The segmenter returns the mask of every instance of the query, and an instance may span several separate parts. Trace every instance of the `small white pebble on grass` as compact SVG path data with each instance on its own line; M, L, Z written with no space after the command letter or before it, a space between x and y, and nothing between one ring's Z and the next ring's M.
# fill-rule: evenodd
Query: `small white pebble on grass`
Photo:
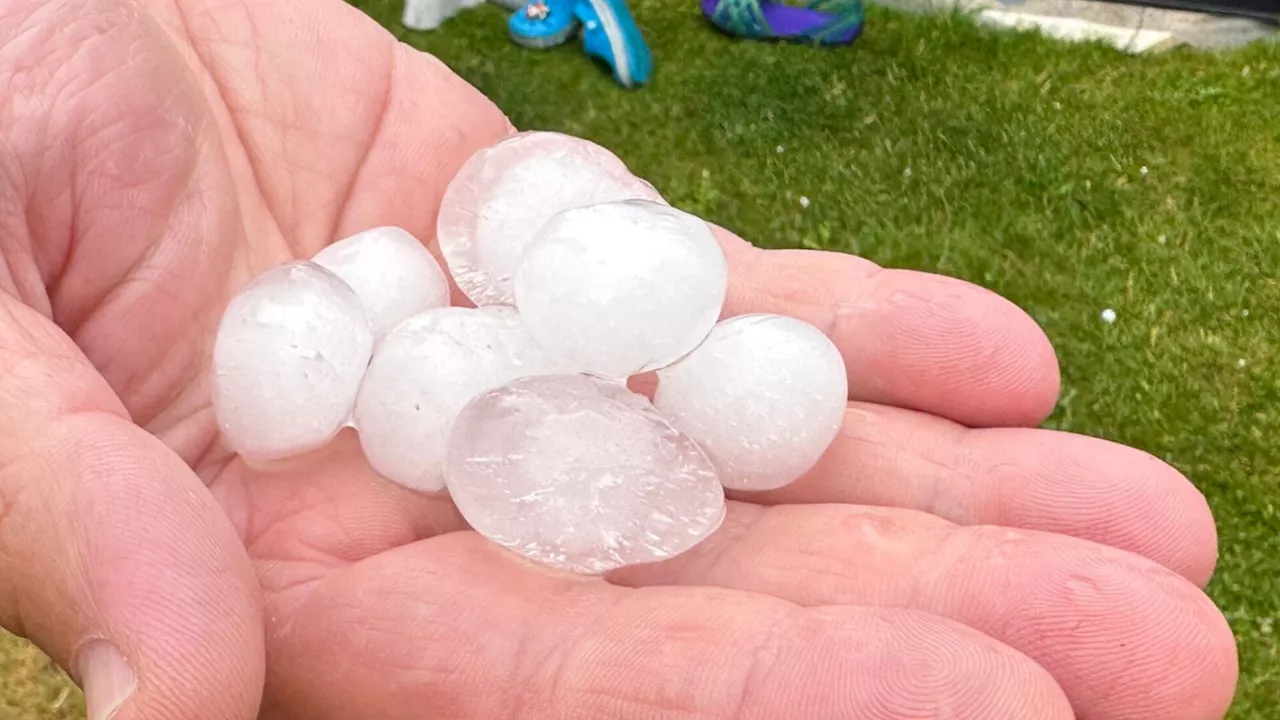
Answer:
M1250 313L1250 309L1242 309L1241 312L1241 316L1244 317L1249 317Z
M1149 171L1148 167L1146 166L1141 166L1140 169L1140 174L1144 177L1148 175Z
M802 208L809 208L811 200L806 196L799 196L799 202Z
M783 145L780 145L776 146L775 150L777 154L782 154L785 152L785 148Z
M1247 366L1248 360L1244 358L1239 358L1236 364L1238 368L1243 368Z
M1101 312L1101 318L1103 322L1109 325L1114 323L1117 317L1115 309L1107 308Z

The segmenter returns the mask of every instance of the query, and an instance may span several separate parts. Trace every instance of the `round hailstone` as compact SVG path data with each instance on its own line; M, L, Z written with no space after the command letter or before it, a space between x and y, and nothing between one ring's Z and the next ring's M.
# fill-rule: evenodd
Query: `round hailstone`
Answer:
M847 401L847 374L840 351L820 330L802 321L779 315L756 314L734 317L719 323L697 349L672 366L659 370L654 405L676 426L699 443L714 461L724 486L736 490L770 490L789 484L813 467L834 439L842 423Z
M419 241L405 230L395 227L378 227L358 233L329 245L314 256L312 261L330 270L351 286L363 303L374 331L376 339L380 339L398 323L423 311L449 305L450 295L448 280L439 264Z
M374 344L372 331L356 293L333 273L311 262L292 262L267 271L244 287L231 299L221 319L213 350L213 405L225 444L249 460L276 460L323 447L347 422Z
M457 285L476 305L512 304L514 300L512 282L523 250L543 224L561 210L595 203L632 198L664 202L653 186L631 174L625 164L613 153L589 141L554 132L525 132L511 137L472 156L453 179L443 197L436 231L442 254Z
M355 422L364 454L373 469L392 482L420 491L432 492L444 489L444 462L448 434L459 411L476 395L515 379L530 375L572 372L568 366L554 358L531 338L514 309L499 306L475 309L458 307L435 309L413 317L396 326L379 344L361 384L355 408Z
M526 250L515 280L516 304L535 339L592 373L610 378L622 378L666 366L698 346L719 318L727 288L727 262L709 226L694 216L671 207L645 201L628 200L568 210L550 220Z
M624 566L662 560L686 551L716 530L726 513L723 491L711 462L694 442L670 425L645 398L617 384L582 374L524 378L478 396L459 415L449 445L447 472L449 493L467 522L482 535L532 560L570 571L594 574Z

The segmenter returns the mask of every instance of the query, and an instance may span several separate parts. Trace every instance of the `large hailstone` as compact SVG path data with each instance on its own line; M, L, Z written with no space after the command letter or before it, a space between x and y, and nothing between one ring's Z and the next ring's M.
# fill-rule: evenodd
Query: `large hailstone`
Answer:
M711 534L721 524L726 510L723 491L710 460L696 444L666 421L644 397L628 391L623 385L584 375L563 375L521 379L478 396L459 415L449 444L447 473L449 494L468 523L483 536L532 560L574 572L594 574L624 566L662 560L686 551Z
M403 229L389 226L375 228L358 233L329 245L313 257L314 262L330 270L352 287L363 303L375 333L375 340L379 340L396 325L409 317L430 309L449 306L450 290L447 278L439 264L418 239Z
M267 271L238 291L224 311L213 348L213 404L224 443L248 460L276 460L322 447L347 424L373 345L373 334L357 294L333 273L311 262L292 262Z
M719 323L697 349L672 366L659 370L654 404L672 424L697 441L714 461L724 486L736 490L770 490L789 484L813 467L837 435L843 420L847 398L847 372L839 349L818 329L802 321L779 315L756 314L734 317Z
M525 247L545 222L562 210L602 202L632 198L664 202L653 186L631 174L622 160L604 148L589 141L553 132L522 132L470 157L444 192L436 232L442 254L457 285L476 305L513 304L513 278Z
M516 304L535 339L592 373L609 378L622 378L664 367L694 349L707 335L719 317L726 294L728 274L725 256L709 226L697 217L668 206L647 201L627 200L566 210L547 223L526 249L514 283Z
M531 375L571 372L571 368L535 343L512 308L497 306L476 309L456 307L435 309L410 318L396 327L378 346L362 382L355 408L355 422L364 454L373 469L392 482L423 492L443 491L446 441L457 413L476 395L515 379Z

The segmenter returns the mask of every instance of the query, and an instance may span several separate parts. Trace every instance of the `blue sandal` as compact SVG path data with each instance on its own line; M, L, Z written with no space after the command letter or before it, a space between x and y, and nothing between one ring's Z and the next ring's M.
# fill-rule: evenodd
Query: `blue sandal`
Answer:
M651 77L653 65L652 54L624 0L580 0L575 8L575 14L583 24L583 47L587 54L604 62L611 68L615 81L623 87L634 88L648 83Z
M512 15L508 23L510 36L518 45L535 49L543 49L562 44L581 28L583 48L586 54L608 65L615 81L624 88L635 88L649 83L653 70L652 54L636 22L624 0L533 0Z

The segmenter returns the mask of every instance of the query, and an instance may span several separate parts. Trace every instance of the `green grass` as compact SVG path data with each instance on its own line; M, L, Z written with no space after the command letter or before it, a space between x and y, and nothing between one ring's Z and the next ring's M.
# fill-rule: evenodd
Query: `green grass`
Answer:
M691 0L635 0L633 8L657 56L655 83L638 93L619 90L573 43L543 53L519 49L507 40L504 13L491 6L464 13L432 34L402 34L397 0L357 2L411 43L435 53L497 102L521 128L556 129L588 137L614 150L676 203L768 247L828 247L857 253L883 264L941 272L972 280L1011 298L1040 321L1058 348L1064 376L1063 396L1050 425L1136 445L1173 462L1207 493L1219 522L1223 557L1210 592L1227 614L1240 642L1242 677L1232 719L1273 719L1280 690L1280 648L1273 626L1280 611L1280 441L1280 368L1271 350L1280 339L1280 63L1280 46L1257 46L1217 56L1184 51L1134 58L1091 45L1071 47L1037 37L984 31L962 17L909 17L871 8L867 35L851 48L832 51L731 41L708 28ZM50 718L66 680L40 669L41 657L15 643L0 646L0 719ZM1098 320L1108 306L1119 316L1112 326Z
M85 717L83 696L62 671L55 666L48 658L25 642L0 631L0 720L77 720Z

